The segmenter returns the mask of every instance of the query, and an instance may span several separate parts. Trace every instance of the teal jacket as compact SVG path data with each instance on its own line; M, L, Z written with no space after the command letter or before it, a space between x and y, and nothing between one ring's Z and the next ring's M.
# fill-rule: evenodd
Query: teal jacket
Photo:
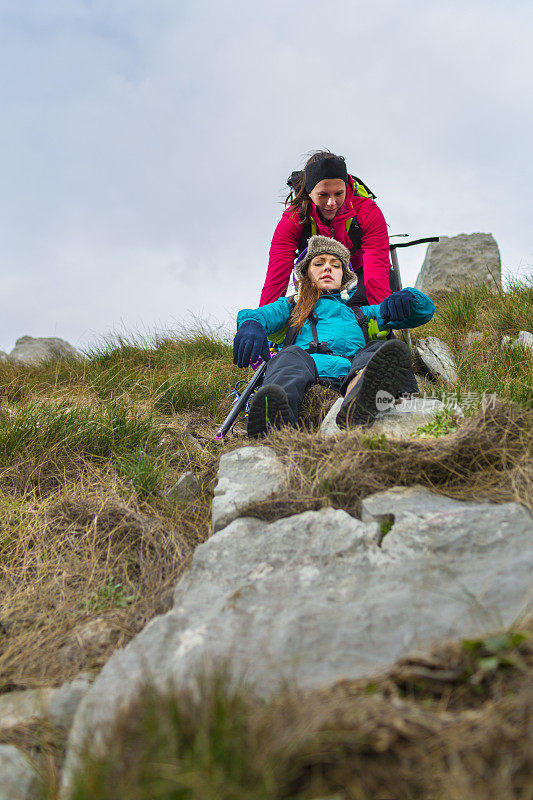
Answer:
M312 354L320 377L329 378L343 378L348 374L354 355L365 346L364 335L352 311L338 293L323 293L313 309L318 319L317 330L318 340L327 344L335 355ZM392 320L385 325L380 315L380 305L367 305L360 308L369 320L375 320L380 330L413 328L426 323L432 318L435 308L431 299L423 293L411 287L406 287L414 296L409 317L401 322ZM239 312L237 318L237 329L246 320L255 320L263 326L268 336L284 328L288 321L291 311L291 304L288 298L282 297L276 301L256 309L244 309ZM298 334L294 344L306 350L313 341L311 323L307 320ZM357 290L353 289L350 296Z

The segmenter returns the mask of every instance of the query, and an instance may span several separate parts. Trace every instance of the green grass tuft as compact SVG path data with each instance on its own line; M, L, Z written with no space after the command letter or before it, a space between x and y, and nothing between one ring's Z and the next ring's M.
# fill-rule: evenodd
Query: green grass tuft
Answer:
M0 468L9 466L16 457L30 454L37 458L43 457L52 458L58 463L71 461L77 457L100 460L131 454L141 449L155 457L160 449L160 432L151 416L134 411L115 403L87 408L78 406L60 406L30 402L18 406L10 416L0 418Z
M459 398L466 396L474 409L488 396L496 394L501 398L529 407L533 406L533 360L531 351L515 344L509 345L502 344L502 337L506 335L515 338L521 330L533 332L533 279L509 281L504 289L492 292L487 285L474 283L461 289L446 293L437 298L435 315L432 320L420 329L413 331L413 339L432 335L441 339L449 345L454 355L458 374L457 386L450 387ZM482 338L467 344L466 337L469 332L482 332Z

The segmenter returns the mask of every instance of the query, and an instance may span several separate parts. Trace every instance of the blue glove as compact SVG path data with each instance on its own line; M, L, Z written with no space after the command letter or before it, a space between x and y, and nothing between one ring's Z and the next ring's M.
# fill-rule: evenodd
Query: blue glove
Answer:
M401 322L409 317L411 304L414 298L413 293L406 289L395 292L383 300L380 306L380 315L385 323L392 321Z
M233 343L233 363L240 367L246 367L251 363L255 363L260 355L266 362L270 357L270 353L265 328L258 322L253 320L249 320L242 323L238 330Z

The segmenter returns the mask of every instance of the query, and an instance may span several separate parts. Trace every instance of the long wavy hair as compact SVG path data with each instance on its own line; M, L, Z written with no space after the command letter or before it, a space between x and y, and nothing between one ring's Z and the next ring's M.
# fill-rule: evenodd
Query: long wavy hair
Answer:
M298 292L299 296L295 306L290 314L289 325L297 324L299 331L313 310L321 294L321 290L312 281L307 271L298 284Z
M299 211L302 220L307 221L311 219L310 213L312 201L305 187L305 168L310 164L325 158L339 158L335 154L328 150L317 150L311 154L306 163L298 184L295 189L295 193L292 200L288 197L285 205L289 205Z

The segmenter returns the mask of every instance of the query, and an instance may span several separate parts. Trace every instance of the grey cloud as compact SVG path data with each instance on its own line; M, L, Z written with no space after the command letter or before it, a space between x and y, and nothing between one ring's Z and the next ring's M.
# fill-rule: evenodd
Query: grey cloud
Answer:
M511 269L533 263L528 234L531 182L528 171L532 116L527 97L531 58L528 32L533 16L529 4L514 1L503 6L474 2L380 2L372 4L340 0L324 14L324 3L274 0L267 4L117 0L109 2L23 2L0 4L4 32L1 44L6 97L0 117L0 148L5 189L0 202L3 273L17 278L4 281L8 311L0 325L0 347L5 348L33 322L38 335L56 334L81 342L121 320L135 327L169 323L196 309L229 320L237 307L255 305L264 277L270 237L280 214L285 178L309 149L325 146L346 155L350 169L364 177L376 191L393 233L423 234L492 231L500 243L504 262ZM412 283L423 254L403 254L406 277Z

